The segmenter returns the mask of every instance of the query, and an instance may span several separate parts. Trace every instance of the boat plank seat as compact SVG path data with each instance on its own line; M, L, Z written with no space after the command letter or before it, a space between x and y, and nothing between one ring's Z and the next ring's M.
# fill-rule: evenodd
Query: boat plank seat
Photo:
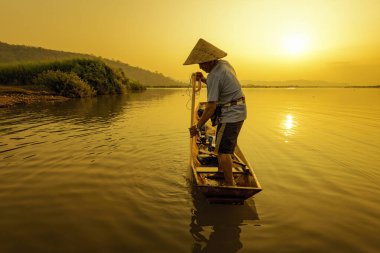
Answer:
M196 172L199 173L224 173L220 171L218 171L218 167L196 167ZM243 173L245 172L241 169L239 168L235 168L235 166L232 170L233 173Z
M234 153L232 157L232 162L236 164L238 164L244 167L248 166L242 161L238 155ZM216 157L218 155L214 153L206 150L199 150L199 154L205 154Z

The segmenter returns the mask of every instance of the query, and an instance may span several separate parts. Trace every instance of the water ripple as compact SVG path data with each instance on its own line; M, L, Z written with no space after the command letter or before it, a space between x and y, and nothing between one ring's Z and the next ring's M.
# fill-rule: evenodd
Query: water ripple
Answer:
M23 252L27 251L52 252L61 249L65 252L182 252L213 249L247 252L271 252L275 251L294 252L370 252L378 248L376 229L380 226L378 197L380 193L379 181L380 133L380 94L364 89L353 92L349 89L292 89L251 89L245 91L250 114L242 129L239 142L247 158L253 165L264 191L241 206L210 206L188 180L188 137L189 113L182 90L164 90L150 90L145 93L125 96L72 100L62 104L9 108L0 111L0 215L1 219L0 236L2 252Z

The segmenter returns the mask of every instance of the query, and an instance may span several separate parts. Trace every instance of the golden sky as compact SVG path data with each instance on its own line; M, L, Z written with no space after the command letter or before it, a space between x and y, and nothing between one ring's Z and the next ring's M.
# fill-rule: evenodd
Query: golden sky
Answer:
M152 71L156 71L179 80L187 80L191 72L197 69L197 66L181 66L199 38L205 39L228 53L226 59L234 66L240 80L292 80L297 79L320 80L358 84L380 84L380 0L374 0L202 0L149 0L0 0L0 41L12 44L21 44L59 50L91 54L117 60Z

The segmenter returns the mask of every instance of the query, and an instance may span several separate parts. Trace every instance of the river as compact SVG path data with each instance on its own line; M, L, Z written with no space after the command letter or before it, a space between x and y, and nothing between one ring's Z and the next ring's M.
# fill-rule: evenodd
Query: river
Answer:
M184 89L150 89L143 93L120 96L107 96L89 99L75 99L60 103L44 103L0 109L0 252L143 252L373 252L379 251L380 204L380 89L268 89L244 89L249 113L239 138L240 146L253 166L263 190L242 205L209 205L190 182L188 173L190 104L189 91ZM204 89L199 99L206 98Z

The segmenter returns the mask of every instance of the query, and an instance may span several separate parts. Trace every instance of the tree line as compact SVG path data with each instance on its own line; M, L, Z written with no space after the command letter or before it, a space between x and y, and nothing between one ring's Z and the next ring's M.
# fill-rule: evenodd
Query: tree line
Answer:
M10 64L0 66L0 84L9 85L17 85L21 86L28 85L38 85L47 87L59 95L70 97L86 97L98 95L115 94L122 94L129 90L134 91L141 91L147 89L142 84L125 76L124 72L120 69L112 68L99 59L72 59L68 60L40 63Z

